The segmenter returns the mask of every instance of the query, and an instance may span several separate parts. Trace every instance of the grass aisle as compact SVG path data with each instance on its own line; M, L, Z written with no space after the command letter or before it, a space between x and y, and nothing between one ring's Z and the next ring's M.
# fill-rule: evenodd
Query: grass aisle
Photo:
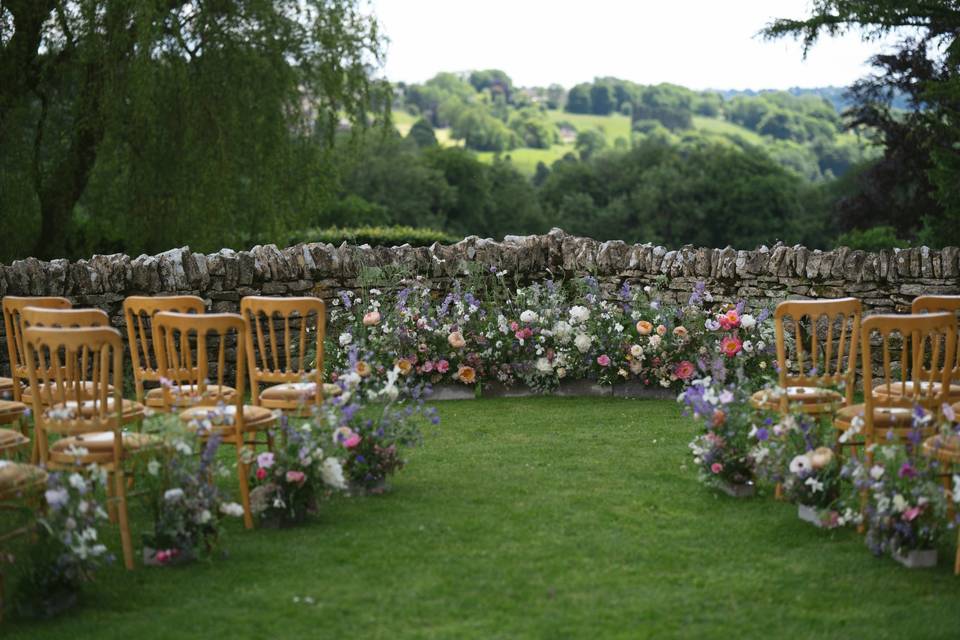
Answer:
M0 628L2 638L89 638L415 638L788 637L957 638L960 634L960 579L951 576L952 554L935 571L906 571L888 559L874 559L854 532L821 532L797 519L793 506L764 498L739 502L703 488L687 468L686 444L694 427L670 401L533 398L440 403L442 426L428 430L425 448L416 451L387 496L329 502L320 518L299 530L244 532L232 524L227 541L228 559L169 570L140 569L131 574L111 566L86 593L83 608L65 619Z

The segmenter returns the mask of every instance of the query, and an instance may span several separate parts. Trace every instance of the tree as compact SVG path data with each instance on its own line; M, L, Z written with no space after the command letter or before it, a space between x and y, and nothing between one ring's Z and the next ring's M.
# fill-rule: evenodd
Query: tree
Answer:
M581 160L586 160L606 147L606 138L605 133L597 129L588 129L578 133L575 142L575 148L578 152Z
M590 92L590 96L591 110L593 114L606 116L613 112L615 107L613 91L609 84L597 82L592 85Z
M414 123L408 133L408 137L414 141L418 147L430 147L438 144L434 129L426 119L421 118Z
M565 111L570 113L587 114L592 113L591 100L591 85L588 83L582 83L571 88L567 95L567 101L565 107Z
M470 74L469 82L477 92L482 92L489 89L492 96L501 95L508 104L512 101L513 87L512 80L504 71L496 69L491 69L482 71L475 71Z
M370 80L369 64L382 58L381 38L376 24L354 0L226 0L215 3L170 0L124 1L11 0L0 5L0 211L17 212L28 234L0 246L3 255L21 254L24 245L41 257L68 256L85 234L97 233L129 250L158 249L155 242L187 242L204 249L224 240L224 230L245 226L250 233L273 231L301 223L330 188L320 149L328 146L344 115L353 126L366 127L369 112L389 114L390 94L385 85Z
M688 129L692 127L692 104L694 93L687 89L667 84L662 84L643 88L639 92L632 116L634 120L658 120L667 128L671 130Z
M860 126L877 131L885 150L882 158L855 176L859 191L837 203L845 229L864 229L884 225L892 226L899 237L918 234L918 221L924 221L923 238L934 245L960 244L960 113L960 47L956 39L960 29L960 13L953 2L886 0L818 0L809 19L777 19L762 31L767 38L794 37L802 39L805 55L822 35L832 36L857 29L867 41L894 34L902 36L895 52L875 55L870 61L878 72L855 83L851 90L852 105L847 114L850 126ZM907 113L899 113L893 104L898 95L906 98Z

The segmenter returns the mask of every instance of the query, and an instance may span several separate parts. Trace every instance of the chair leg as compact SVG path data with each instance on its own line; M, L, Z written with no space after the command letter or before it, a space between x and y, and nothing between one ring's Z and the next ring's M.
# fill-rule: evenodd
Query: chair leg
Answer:
M106 484L107 500L107 508L109 520L111 524L117 524L117 494L115 488L115 473L111 472L108 475L108 479Z
M129 527L128 514L128 508L126 496L126 485L125 476L122 469L118 469L114 474L117 498L117 510L119 513L119 520L120 530L125 566L129 570L133 570L135 567L132 541Z
M253 529L254 525L250 503L249 488L249 470L248 466L244 461L244 452L245 444L242 438L238 437L236 445L237 449L237 469L240 487L241 501L244 512L244 526L248 529Z

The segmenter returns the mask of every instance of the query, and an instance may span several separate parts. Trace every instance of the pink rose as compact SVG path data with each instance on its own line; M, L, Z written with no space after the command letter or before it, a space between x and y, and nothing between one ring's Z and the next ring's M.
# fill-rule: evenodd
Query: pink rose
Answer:
M286 481L289 483L303 484L306 478L306 476L303 472L299 471L291 470L286 473Z
M687 360L684 360L677 364L674 370L674 375L681 380L687 380L694 374L695 370L693 363Z
M658 335L662 337L666 334L667 330L666 326L661 324L657 326L656 331Z
M355 447L361 442L361 438L358 434L354 433L346 439L343 443L345 448L350 449Z
M445 359L441 359L436 365L436 370L441 373L446 373L449 369L449 362Z
M608 355L603 354L597 357L597 362L601 367L605 367L609 366L611 361Z
M428 373L432 371L434 367L434 363L433 362L428 360L422 365L422 371L426 373Z
M716 462L711 465L711 469L712 473L717 474L718 474L723 471L723 466L720 462Z
M256 472L256 478L259 480L263 480L266 478L267 474L266 470L263 468L259 468Z
M370 326L379 324L381 320L381 315L378 311L374 310L365 314L362 321L364 326Z
M922 506L916 506L909 509L903 512L902 519L907 522L910 522L917 518L922 512Z

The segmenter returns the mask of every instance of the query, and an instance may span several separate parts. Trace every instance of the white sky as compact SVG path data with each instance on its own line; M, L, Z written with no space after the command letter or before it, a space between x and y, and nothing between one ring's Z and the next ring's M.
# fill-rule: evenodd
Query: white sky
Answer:
M809 0L608 0L368 0L389 41L384 75L392 81L421 82L441 71L499 68L507 72L518 86L545 85L556 82L567 87L601 76L614 76L645 84L670 82L696 89L786 88L834 85L845 86L868 72L865 60L883 47L879 42L863 43L857 34L822 39L803 61L800 44L792 40L764 41L755 35L774 17L804 18L809 12Z

